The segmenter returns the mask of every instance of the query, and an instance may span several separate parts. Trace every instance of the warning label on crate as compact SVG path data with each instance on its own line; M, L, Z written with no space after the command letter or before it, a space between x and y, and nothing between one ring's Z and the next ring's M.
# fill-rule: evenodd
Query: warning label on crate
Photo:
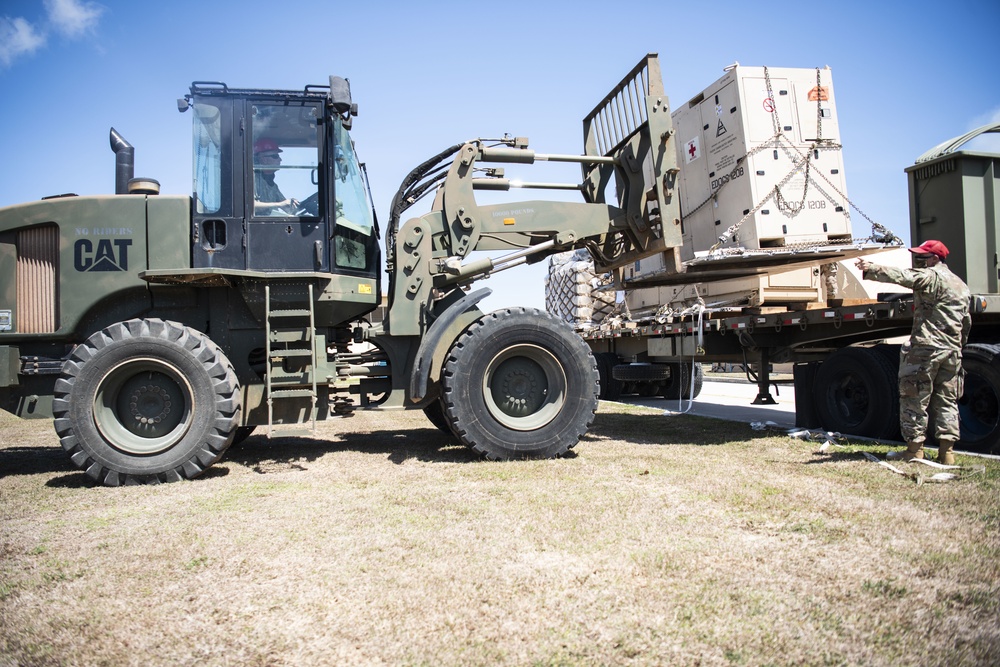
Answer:
M688 141L685 146L685 160L688 164L699 158L701 156L699 138L696 136Z
M829 101L829 92L827 87L823 86L817 86L808 91L808 101Z
M710 156L710 163L714 171L721 171L735 164L736 157L733 148L737 141L737 134L730 134L717 141L712 142L709 150Z

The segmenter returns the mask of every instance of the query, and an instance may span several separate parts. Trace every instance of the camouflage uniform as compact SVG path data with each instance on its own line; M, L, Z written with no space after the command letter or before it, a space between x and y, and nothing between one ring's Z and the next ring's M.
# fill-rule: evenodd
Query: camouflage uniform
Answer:
M904 269L871 264L864 274L865 278L912 288L914 296L914 318L910 340L902 347L899 371L900 423L902 434L908 443L923 443L927 432L929 407L935 416L935 436L940 440L958 441L960 436L957 402L962 393L962 380L961 351L967 340L971 324L969 310L971 295L969 287L943 263L928 268Z
M254 198L256 202L260 202L266 204L273 204L284 201L285 197L278 186L275 182L274 171L264 172L254 169ZM263 213L264 215L277 216L285 216L289 215L284 209L275 206L270 210Z

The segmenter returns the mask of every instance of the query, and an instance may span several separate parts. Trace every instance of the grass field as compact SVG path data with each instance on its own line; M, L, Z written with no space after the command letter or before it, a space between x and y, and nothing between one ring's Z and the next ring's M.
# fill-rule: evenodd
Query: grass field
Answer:
M863 458L862 449L883 456L887 448L865 442L819 452L819 444L752 430L746 425L603 403L593 429L568 457L550 461L495 463L479 461L431 426L421 412L371 412L321 424L316 437L272 441L253 435L197 481L152 487L94 488L61 450L50 423L0 419L0 665L906 665L985 665L1000 662L1000 464L960 457L964 475L948 484L918 483ZM907 471L933 474L917 464L898 464Z

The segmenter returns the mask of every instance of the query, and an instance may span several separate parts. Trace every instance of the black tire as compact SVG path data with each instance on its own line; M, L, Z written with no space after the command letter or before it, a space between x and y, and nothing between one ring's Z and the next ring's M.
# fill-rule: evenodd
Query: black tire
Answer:
M898 437L899 430L898 361L895 369L886 356L872 349L853 347L847 347L836 352L821 364L817 372L815 385L813 390L816 410L824 429L854 435L882 439Z
M55 428L72 461L91 478L107 486L178 481L198 477L221 457L234 438L241 410L240 390L236 375L222 351L204 335L180 324L157 319L143 320L136 319L111 326L91 336L73 351L56 383L53 406Z
M659 396L662 394L662 384L654 382L641 382L638 387L638 395L645 398Z
M614 378L613 373L614 367L620 363L616 354L609 352L601 352L594 355L599 373L600 391L599 397L601 400L616 401L620 399L622 392L622 383Z
M426 406L423 410L428 419L436 428L449 435L453 435L451 427L445 414L444 408L440 400L435 400Z
M669 376L662 386L662 395L666 398L675 400L697 398L703 388L704 376L703 365L699 362L681 362L677 363L670 363L663 365L670 369ZM693 388L692 387L692 371L694 375Z
M229 447L233 447L245 441L256 429L256 425L251 425L249 426L240 426L236 428L232 442Z
M573 447L587 431L594 418L598 403L598 373L595 360L583 340L566 324L543 312L513 307L485 315L475 322L459 337L450 350L442 378L444 408L453 432L462 443L487 458L496 460L556 457Z
M960 447L975 451L995 454L1000 453L1000 346L979 344L970 344L963 349L963 367L966 373L963 395L959 399L958 405L961 431Z
M623 382L665 382L670 378L671 371L667 364L639 363L633 363L631 364L619 364L614 367L613 372L613 377Z
M870 348L875 352L883 357L889 365L888 371L895 380L895 384L896 390L894 394L898 406L898 376L900 360L901 345L891 344L879 344ZM885 439L897 441L902 441L903 439L899 423L897 419L894 429L887 429Z

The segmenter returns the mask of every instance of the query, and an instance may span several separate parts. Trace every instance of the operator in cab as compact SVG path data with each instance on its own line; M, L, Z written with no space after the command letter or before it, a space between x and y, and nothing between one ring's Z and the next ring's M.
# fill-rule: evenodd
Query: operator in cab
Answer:
M299 207L299 202L293 198L286 198L275 181L275 174L281 166L281 149L273 139L261 138L256 141L253 146L254 160L254 210L257 215L264 216L290 216L295 214Z

